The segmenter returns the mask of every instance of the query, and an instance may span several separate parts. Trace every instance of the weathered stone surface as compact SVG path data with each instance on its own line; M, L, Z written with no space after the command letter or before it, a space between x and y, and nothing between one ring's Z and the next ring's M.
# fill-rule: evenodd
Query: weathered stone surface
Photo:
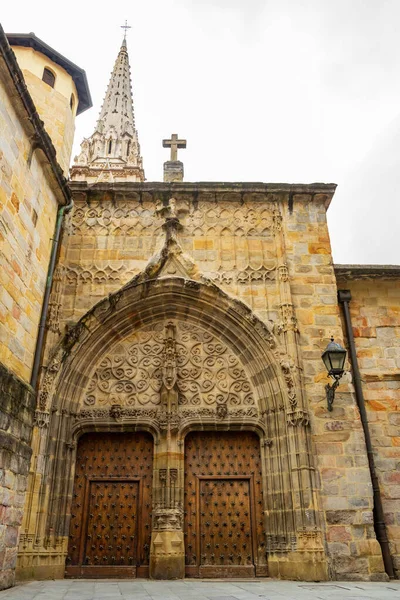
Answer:
M398 279L390 279L383 266L381 275L377 267L378 274L368 278L366 274L357 275L358 269L346 277L342 268L339 272L338 288L350 290L352 297L350 308L361 375L375 459L389 539L397 576L400 550L398 524L400 520L400 507L399 464L400 452L398 440L400 429L400 415L399 411L400 387L399 369L400 361L400 297L391 293L398 285ZM364 507L355 497L352 501L353 507Z
M32 141L26 132L24 122L20 121L12 89L7 88L2 77L2 63L0 59L0 129L2 133L0 148L0 352L0 361L25 381L29 380L32 364L45 282L57 209L57 203L54 186L42 161L41 153L32 149ZM45 88L50 88L36 77Z
M0 433L0 576L0 589L11 586L14 581L14 574L17 557L19 528L22 522L23 512L19 496L23 502L25 494L18 494L17 491L25 491L30 459L32 451L30 444L31 440L34 413L36 402L32 389L17 378L0 363L0 415L2 426Z

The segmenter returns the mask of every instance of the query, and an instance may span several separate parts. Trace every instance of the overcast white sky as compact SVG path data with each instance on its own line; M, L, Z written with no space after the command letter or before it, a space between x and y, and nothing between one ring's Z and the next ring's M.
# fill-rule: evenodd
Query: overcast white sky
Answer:
M188 139L188 147L179 154L185 165L185 181L255 181L296 183L333 182L339 185L328 213L335 262L400 263L400 0L160 0L76 1L22 0L2 5L1 18L5 32L32 32L87 71L94 107L77 118L75 154L82 138L92 133L122 37L121 26L126 18L132 27L128 34L135 112L147 180L162 180L162 164L168 157L168 151L162 148L161 140L174 132Z

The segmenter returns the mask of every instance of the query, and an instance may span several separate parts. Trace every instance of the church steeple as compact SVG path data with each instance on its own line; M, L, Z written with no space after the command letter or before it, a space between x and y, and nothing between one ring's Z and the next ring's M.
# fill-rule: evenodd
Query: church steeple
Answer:
M145 181L144 173L134 116L129 60L125 35L114 66L100 113L94 132L91 137L83 140L79 156L75 158L75 163L71 170L71 180L83 180L93 183L101 181L119 182L124 181Z

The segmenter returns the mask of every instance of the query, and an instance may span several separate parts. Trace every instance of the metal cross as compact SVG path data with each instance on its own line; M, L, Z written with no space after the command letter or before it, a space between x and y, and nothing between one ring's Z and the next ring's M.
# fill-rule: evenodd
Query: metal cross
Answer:
M164 139L163 142L163 147L166 148L170 148L171 152L170 161L177 161L177 152L178 148L186 148L187 143L186 140L182 139L178 139L178 134L172 134L170 139Z
M126 40L126 35L127 29L129 29L132 27L127 25L127 20L125 20L125 24L123 26L119 26L124 29L124 40Z

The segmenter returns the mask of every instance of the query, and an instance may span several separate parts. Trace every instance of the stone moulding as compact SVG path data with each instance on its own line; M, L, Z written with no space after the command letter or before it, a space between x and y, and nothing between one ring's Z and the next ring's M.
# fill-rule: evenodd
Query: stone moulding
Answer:
M89 428L91 424L95 424L96 428L104 426L111 427L113 422L127 427L132 426L147 426L157 434L168 428L171 432L178 431L181 436L198 425L214 425L217 421L222 426L241 427L245 425L262 433L265 433L265 425L259 417L258 410L252 407L228 410L222 418L218 412L218 406L214 408L203 407L195 408L182 408L176 413L168 413L160 409L123 407L115 405L110 407L96 408L83 408L73 416L74 423L72 431L78 433ZM265 447L272 447L272 440L266 440Z

